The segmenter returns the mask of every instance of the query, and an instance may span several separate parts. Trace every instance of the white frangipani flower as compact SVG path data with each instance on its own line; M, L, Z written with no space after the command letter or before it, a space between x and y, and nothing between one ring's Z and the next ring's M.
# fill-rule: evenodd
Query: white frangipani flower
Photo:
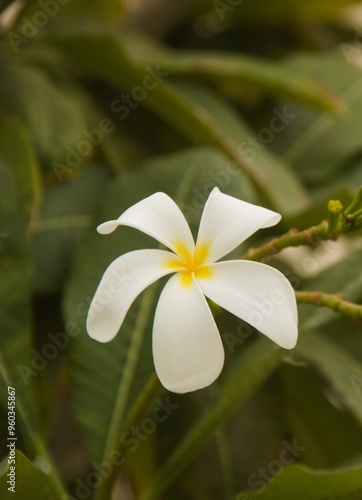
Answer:
M153 353L155 368L161 383L170 391L184 393L203 388L212 383L220 374L224 361L224 349L215 321L204 296L253 326L283 348L290 349L295 346L297 339L297 310L294 292L288 280L278 270L261 263L243 260L217 261L234 249L257 230L277 224L282 216L272 211L245 202L222 193L215 187L206 202L202 215L196 245L189 227L181 211L171 198L162 192L155 193L126 210L118 219L103 223L97 229L100 234L108 234L123 225L135 228L153 237L171 250L150 249L138 250L127 253L114 260L104 273L91 304L87 320L87 330L91 338L106 343L114 338L121 326L128 310L138 295L149 285L165 275L174 274L166 284L160 296L156 309L153 328Z

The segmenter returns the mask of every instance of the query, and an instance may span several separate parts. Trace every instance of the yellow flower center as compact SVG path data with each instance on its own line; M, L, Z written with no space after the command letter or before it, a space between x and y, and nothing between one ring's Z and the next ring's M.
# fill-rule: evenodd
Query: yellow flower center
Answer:
M192 282L192 277L194 276L200 279L206 279L212 277L212 269L207 265L203 265L209 252L209 245L197 245L193 254L188 249L183 243L174 244L175 250L181 261L171 259L166 262L166 266L170 268L178 268L181 276L181 281L184 286L189 286Z

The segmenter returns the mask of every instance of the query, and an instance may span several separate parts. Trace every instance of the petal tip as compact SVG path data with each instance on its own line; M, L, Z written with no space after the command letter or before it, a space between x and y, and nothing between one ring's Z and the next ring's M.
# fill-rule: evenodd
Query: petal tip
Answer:
M298 329L296 324L293 332L285 336L279 344L282 348L289 350L293 349L296 346L298 338Z
M269 210L270 214L271 212L271 217L267 221L262 227L263 228L268 228L274 226L278 224L282 218L282 215L276 212L271 211Z
M192 380L180 381L177 383L170 383L164 382L160 379L163 386L169 391L178 394L184 394L196 391L207 387L211 385L219 376L221 372L222 366L217 375L211 379L207 380Z
M112 220L103 223L98 226L97 229L98 233L104 235L112 233L118 226L119 225L117 220Z

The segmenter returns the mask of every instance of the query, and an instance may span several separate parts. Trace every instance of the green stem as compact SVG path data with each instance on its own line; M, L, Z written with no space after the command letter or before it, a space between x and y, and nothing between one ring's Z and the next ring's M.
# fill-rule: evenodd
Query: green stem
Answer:
M279 237L273 239L268 243L257 248L251 248L239 258L248 260L259 261L278 253L287 247L302 246L302 245L315 246L320 241L330 239L328 232L328 221L322 221L319 225L300 231L292 229L285 234Z
M221 467L222 475L224 483L225 494L227 498L231 498L234 491L233 478L233 466L231 453L230 449L230 445L225 427L221 426L215 430L215 438Z
M330 200L328 204L328 221L324 220L319 224L304 230L291 229L283 235L273 239L266 244L256 248L251 248L240 257L241 259L259 261L278 253L286 248L305 245L310 246L316 246L321 240L335 240L340 234L347 233L362 229L362 210L361 206L362 202L362 185L355 198L347 209L343 213L343 207L339 200Z
M362 202L362 186L360 186L356 196L346 210L346 214L350 214L354 215L355 211L361 206Z
M121 433L120 432L120 437L145 415L147 411L159 394L162 389L162 387L156 374L154 374L150 379L129 412ZM122 463L115 465L104 487L98 490L98 491L95 495L94 500L109 500L111 497L113 486L118 476L119 471L124 464L124 460ZM114 448L113 452L119 456L123 455L125 450L125 445L122 439L120 438L117 445Z
M50 476L50 481L54 492L60 500L67 500L71 498L65 490L61 480L50 456L39 434L36 434L33 438L34 446L37 451L46 461L51 473Z
M362 305L353 303L345 300L342 295L336 294L326 294L321 292L311 291L296 291L295 293L296 299L298 303L307 303L322 307L327 307L353 320L362 321Z
M116 450L114 444L118 442L122 432L127 411L127 405L132 382L137 365L145 331L149 320L149 316L154 297L154 292L150 290L145 293L138 317L132 336L131 345L128 351L129 352L123 374L122 380L119 386L118 392L108 435L108 439L106 443L103 458L107 461L112 453ZM101 485L95 493L94 500L110 500L117 469L115 466L112 474L103 481Z

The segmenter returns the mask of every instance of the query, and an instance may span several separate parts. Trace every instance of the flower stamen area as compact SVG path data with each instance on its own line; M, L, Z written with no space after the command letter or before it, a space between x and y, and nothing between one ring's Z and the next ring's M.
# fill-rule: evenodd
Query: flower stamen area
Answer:
M193 255L183 243L178 243L174 245L175 251L181 262L175 258L175 260L171 259L166 261L165 265L170 268L176 268L180 272L182 285L187 286L191 285L193 276L194 276L200 279L204 279L211 278L213 273L210 266L204 264L205 261L209 252L209 245L204 244L196 246Z

